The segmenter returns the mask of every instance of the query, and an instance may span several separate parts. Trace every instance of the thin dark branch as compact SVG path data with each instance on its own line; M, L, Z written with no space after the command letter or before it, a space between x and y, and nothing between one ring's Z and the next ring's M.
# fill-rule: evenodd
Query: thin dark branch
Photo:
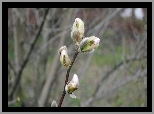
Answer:
M146 54L145 56L138 58L136 57L127 59L124 61L122 61L116 65L109 71L100 79L100 82L99 82L97 87L96 88L94 93L93 94L93 98L96 92L97 93L98 90L101 85L103 80L104 80L117 69L122 65L125 63L128 63L132 61L146 59L147 58Z
M103 91L98 95L92 98L88 101L86 103L84 106L88 107L86 106L92 106L92 102L98 101L99 100L105 97L106 96L108 96L114 92L119 88L128 83L139 78L141 78L147 75L147 69L142 72L141 71L140 69L135 75L128 77L124 77L126 78L122 79L112 87L108 90L104 91Z
M147 59L147 55L145 55L143 56L139 58L140 57L135 57L129 58L125 60L120 62L116 65L103 76L101 78L98 83L96 88L92 95L93 96L89 98L83 106L86 106L92 102L96 94L99 90L99 89L101 86L103 82L104 81L115 71L119 68L121 68L119 67L126 63L132 62L136 60L141 61L139 60L146 59Z
M78 54L78 53L79 52L75 51L73 58L69 67L67 70L66 78L64 88L63 93L60 100L58 107L61 107L62 103L66 93L65 88L66 85L68 81L69 75L70 72L73 64Z
M8 58L8 64L10 68L10 70L11 68L13 72L16 77L16 73L17 74L10 60Z
M44 22L45 24L46 17L49 11L49 8L45 10L45 12L42 22L36 35L31 45L28 53L23 62L23 63L20 68L17 74L17 76L15 82L15 83L11 92L9 96L12 100L12 98L14 93L20 80L23 70L26 65L27 64L32 51L33 50L36 43L38 39L43 28Z
M102 91L102 94L98 96L96 96L96 98L92 101L96 101L103 98L108 95L112 93L120 87L121 87L126 84L132 81L133 80L137 80L135 79L141 78L145 76L147 76L147 70L146 68L143 72L139 71L134 75L130 77L128 77L124 79L122 79L117 83L109 90L104 92L104 94Z

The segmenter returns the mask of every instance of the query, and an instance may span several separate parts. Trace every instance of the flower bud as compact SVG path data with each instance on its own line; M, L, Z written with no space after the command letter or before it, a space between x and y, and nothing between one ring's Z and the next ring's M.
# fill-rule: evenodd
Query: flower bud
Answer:
M69 95L70 93L70 97L75 98L77 97L73 94L74 91L78 89L79 84L79 80L77 75L75 73L71 81L67 84L66 83L65 90Z
M51 105L51 107L58 107L56 101L53 101Z
M67 53L67 47L66 46L62 46L59 50L58 52L60 55L60 61L62 65L63 66L67 68L68 68L71 62L69 57Z
M89 52L90 53L94 51L99 45L100 39L94 36L90 36L92 37L87 37L83 39L80 43L78 50L78 52L88 53Z
M20 98L18 97L17 96L17 101L20 102Z
M84 35L84 23L80 18L76 18L74 23L73 24L71 33L71 37L75 43L77 46L82 39L83 39Z

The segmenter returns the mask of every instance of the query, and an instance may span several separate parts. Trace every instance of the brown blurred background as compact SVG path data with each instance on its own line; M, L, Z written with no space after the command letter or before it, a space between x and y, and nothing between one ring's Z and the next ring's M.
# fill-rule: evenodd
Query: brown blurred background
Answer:
M10 8L8 11L8 82L8 107L50 107L53 100L59 103L64 86L65 81L66 69L61 66L59 59L58 50L61 46L66 45L68 49L68 53L71 59L74 53L75 47L73 42L70 36L71 28L76 17L77 18L81 18L85 24L85 36L88 37L92 35L100 38L100 45L92 54L79 54L77 57L70 73L69 81L72 79L73 74L77 74L79 77L79 89L73 93L77 96L77 99L73 99L68 95L65 96L62 107L83 107L88 106L95 107L143 107L147 106L147 38L147 8L97 8L78 8L74 9L70 8L52 8L48 9L42 8Z

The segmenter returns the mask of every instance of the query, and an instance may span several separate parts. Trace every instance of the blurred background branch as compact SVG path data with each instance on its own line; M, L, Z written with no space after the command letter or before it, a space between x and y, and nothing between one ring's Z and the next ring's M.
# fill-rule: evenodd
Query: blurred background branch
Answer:
M100 38L100 44L93 54L79 54L77 59L71 70L69 80L72 79L73 74L78 74L80 83L79 88L75 93L78 99L72 99L66 94L62 106L67 107L81 106L100 107L115 107L119 106L130 107L146 107L147 103L147 8L70 8L46 8L9 8L8 11L8 85L8 106L13 107L50 107L53 100L54 100L58 103L60 99L63 89L66 71L61 65L59 60L58 49L65 44L68 48L68 54L72 59L75 47L70 36L71 28L75 18L80 18L84 21L85 27L85 37L88 37L92 35Z
M39 106L42 106L40 107L44 106L47 99L48 93L49 95L49 91L51 84L51 83L54 78L54 76L56 72L57 67L59 63L58 64L59 60L59 55L57 54L55 54L55 60L53 64L53 66L51 66L51 70L47 78L42 91L39 101ZM72 15L73 11L73 9L69 9L67 17L64 19L61 26L63 27L68 25ZM63 45L66 37L64 36L66 36L66 32L62 34L61 33L61 38L58 46L59 48L58 49ZM58 50L57 51L58 53Z
M49 9L50 8L46 9L42 23L40 26L40 27L37 32L35 37L31 44L29 51L26 56L20 68L21 69L18 68L20 65L18 64L21 64L17 62L17 65L18 63L17 72L18 72L16 77L17 77L15 81L15 83L12 90L10 94L10 97L12 100L13 96L13 95L16 89L21 77L22 73L23 70L28 61L30 55L38 39L43 27L46 17L47 13L48 14ZM18 58L17 60L18 61L22 61L17 57L19 57L19 55L22 56L22 53L19 53L17 50L16 54L17 52L16 58ZM15 47L16 45L15 50L21 49L20 48L16 42ZM15 39L15 41L18 41L18 39ZM23 38L21 37L19 36L19 38ZM16 31L16 32L20 33L17 31ZM16 35L15 37L17 37Z

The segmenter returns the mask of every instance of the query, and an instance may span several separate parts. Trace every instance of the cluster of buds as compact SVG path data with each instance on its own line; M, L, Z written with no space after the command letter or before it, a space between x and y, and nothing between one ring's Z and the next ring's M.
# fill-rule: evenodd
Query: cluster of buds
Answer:
M93 52L99 45L100 39L94 36L89 37L85 37L84 39L84 30L85 32L84 27L84 23L80 18L76 18L74 23L73 24L71 33L71 37L75 43L76 47L76 50L78 50L78 52L88 53L89 52Z
M77 75L75 74L74 73L72 80L66 84L65 89L65 90L69 95L70 93L70 97L75 98L77 97L73 94L74 91L78 89L79 84L79 80Z
M78 51L78 53L90 53L94 52L94 51L99 45L100 39L98 37L92 36L88 37L84 37L84 33L85 31L84 27L84 23L80 18L76 18L74 23L73 24L71 34L71 38L72 38L74 42L76 47L76 51ZM75 73L71 81L67 83L65 87L65 91L69 94L70 94L70 97L75 98L77 97L73 94L74 91L78 89L79 84L79 80L77 75ZM62 65L63 66L67 68L68 70L70 63L71 65L71 62L67 53L67 48L66 46L62 46L59 50L58 52L60 55L60 61ZM53 100L52 105L55 106L56 102L54 101Z

